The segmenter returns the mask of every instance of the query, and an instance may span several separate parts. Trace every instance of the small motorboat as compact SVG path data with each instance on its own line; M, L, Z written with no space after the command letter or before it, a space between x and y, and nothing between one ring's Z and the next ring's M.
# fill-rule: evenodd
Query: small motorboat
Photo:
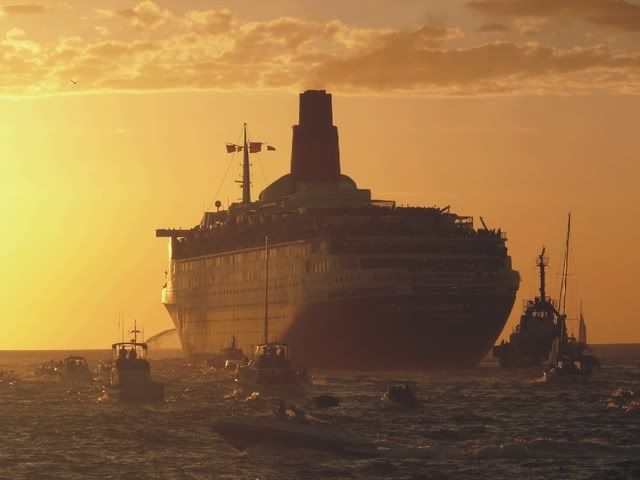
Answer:
M326 423L318 423L307 420L302 412L298 412L293 418L286 415L250 417L222 417L213 421L212 429L234 447L241 450L257 446L263 446L312 449L357 456L375 456L379 454L378 448L369 439L334 425Z
M62 366L62 362L58 360L50 360L37 366L35 370L35 374L46 375L58 375L60 370Z
M562 274L561 290L559 310L561 314L558 318L558 334L553 340L543 372L544 381L548 383L567 384L587 383L595 369L600 366L599 361L594 356L584 354L587 349L586 326L582 312L582 304L580 308L580 318L578 339L568 333L566 322L566 298L571 218L570 213L567 228L566 244Z
M391 385L382 397L382 401L391 405L411 408L416 406L418 402L414 389L412 386L412 382L406 382L402 383L395 383Z
M289 346L283 343L269 342L269 316L268 311L269 303L268 299L269 289L269 245L268 236L265 236L265 293L264 316L264 343L256 346L254 357L248 364L237 367L235 380L240 387L250 390L281 397L286 396L296 396L304 394L304 385L310 382L306 368L294 368L289 357Z
M543 377L545 382L555 384L574 384L585 383L589 381L593 373L594 369L600 366L599 361L593 356L584 354L584 344L579 343L572 337L568 337L566 334L555 339L550 352L548 361L543 370Z
M332 395L326 394L322 394L324 395L319 395L312 398L312 401L315 407L320 408L328 408L335 407L339 406L340 402L339 398Z
M112 359L103 359L99 360L94 371L95 371L96 374L110 374L114 364Z
M578 366L571 367L567 365L563 365L561 361L557 365L543 372L544 381L548 383L559 384L574 384L585 383L589 380L588 376L584 374Z
M93 378L92 374L88 366L86 359L80 356L69 356L62 360L61 364L55 369L58 374L64 381L83 382L91 381Z
M148 344L141 342L133 341L116 343L112 345L113 365L111 372L110 386L118 391L120 401L145 402L163 401L164 397L164 384L152 381L149 362L147 358Z
M553 364L547 365L543 372L544 381L548 383L561 384L572 384L587 383L590 379L594 368L599 366L599 362L593 356L585 356L576 358L563 358L558 360Z
M238 366L246 365L248 363L248 359L245 355L242 349L237 347L237 340L236 335L232 336L230 346L222 349L219 354L215 354L206 362L210 367L219 368L223 368L229 370L236 370Z
M248 365L238 367L235 379L238 385L248 390L280 396L299 395L304 393L304 385L310 382L306 369L292 367L288 353L288 345L280 343L266 343L256 347L254 358Z

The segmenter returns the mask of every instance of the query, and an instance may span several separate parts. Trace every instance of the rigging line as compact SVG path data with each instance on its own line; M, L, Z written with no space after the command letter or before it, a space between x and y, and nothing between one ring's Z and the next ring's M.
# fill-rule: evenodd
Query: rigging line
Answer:
M567 232L564 255L563 262L562 277L560 293L559 300L560 307L559 311L563 314L567 313L566 312L567 284L569 261L570 234L571 220L571 212L568 216L567 228Z
M264 170L263 163L262 161L257 161L260 166L261 175L264 183L265 189L267 185L268 185ZM251 137L249 128L247 128L247 134L248 142L251 138ZM251 171L253 176L253 168ZM264 142L260 142L263 143L264 145Z
M234 152L229 162L228 163L225 173L215 193L208 209L214 208L213 207L213 203L216 199L226 179L230 169L232 163L233 161L234 163L237 152Z
M238 152L234 151L227 166L227 168L223 177L210 204L209 205L208 210L212 209L215 201L217 198L229 172L232 162L234 162ZM236 146L238 143L242 135L242 131L237 137Z
M267 180L265 174L265 170L263 164L264 162L260 161L262 162L259 162L260 166L260 169L261 173L265 188L268 185Z
M580 297L579 278L577 261L578 257L576 250L575 240L572 243L572 250L573 254L572 256L573 262L573 266L574 288L571 290L576 293L573 296L574 311L577 310L576 305L581 302Z

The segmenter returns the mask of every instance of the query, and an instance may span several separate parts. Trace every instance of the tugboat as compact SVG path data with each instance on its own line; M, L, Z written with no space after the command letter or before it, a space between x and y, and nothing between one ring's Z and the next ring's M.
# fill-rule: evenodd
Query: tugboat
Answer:
M493 357L498 359L500 366L507 368L542 366L548 357L554 340L559 336L561 327L565 318L556 307L555 303L546 293L545 269L548 265L548 259L545 255L544 246L536 261L539 269L540 281L540 292L537 298L525 302L525 309L515 330L510 336L509 340L493 347Z
M119 397L121 401L144 402L162 401L164 397L164 384L152 381L150 370L150 365L147 359L148 346L145 342L137 342L138 329L134 327L134 338L128 342L121 342L112 344L113 367L111 371L110 387L119 390Z
M86 359L80 356L69 356L64 359L59 367L55 367L57 372L63 380L75 382L87 382L92 380L92 375L87 363Z
M282 395L295 395L304 393L304 384L310 382L305 368L292 368L289 356L289 348L287 344L269 342L268 335L268 307L269 301L268 297L269 281L269 249L268 236L265 236L265 304L264 327L264 343L256 346L253 359L246 366L242 365L238 366L235 381L244 388L262 393Z

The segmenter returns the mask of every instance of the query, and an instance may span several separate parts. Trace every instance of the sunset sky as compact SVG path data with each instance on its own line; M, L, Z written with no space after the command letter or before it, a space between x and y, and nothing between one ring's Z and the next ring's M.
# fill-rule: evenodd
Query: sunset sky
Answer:
M217 198L226 205L239 198L237 161L225 177L229 160L223 143L238 140L245 121L253 139L273 143L278 150L254 156L253 196L289 169L292 125L297 122L298 92L310 88L330 90L334 99L334 121L340 132L342 170L376 197L413 205L450 205L455 213L484 218L490 228L506 230L511 255L523 281L504 336L516 325L523 300L532 297L537 286L535 256L544 244L551 261L551 295L557 298L567 213L574 215L569 299L570 317L575 317L582 298L591 343L640 342L639 308L635 301L640 260L640 1L604 0L223 0L119 1L78 0L41 3L0 3L0 298L2 307L0 349L107 347L117 337L119 313L144 325L147 336L173 326L159 299L167 263L167 240L154 237L156 227L192 227Z

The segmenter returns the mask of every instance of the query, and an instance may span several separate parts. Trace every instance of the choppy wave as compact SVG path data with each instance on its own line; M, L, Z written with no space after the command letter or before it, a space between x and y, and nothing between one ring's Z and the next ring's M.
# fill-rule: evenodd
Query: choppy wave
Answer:
M286 479L341 478L369 479L449 478L453 479L498 478L611 479L640 477L640 363L640 348L636 348L631 359L627 354L601 359L604 366L593 383L573 388L535 383L541 374L534 369L508 372L486 363L477 369L399 374L403 378L416 381L421 403L417 409L389 408L379 401L389 382L397 380L399 373L357 372L315 372L310 395L333 394L341 400L336 408L313 410L313 402L298 401L318 421L334 423L371 439L380 449L372 458L352 458L307 450L294 451L261 447L241 454L209 429L214 416L266 414L278 405L278 399L239 391L227 372L192 366L180 359L155 360L152 365L155 378L166 383L166 401L156 405L127 406L115 401L106 385L106 376L97 374L93 383L66 385L54 377L35 373L38 363L66 356L66 352L0 354L0 431L3 437L0 452L0 479L54 478L58 479L125 478L141 471L149 479L185 478L189 479L232 478ZM103 352L86 352L91 366L107 354Z
M590 441L579 441L575 442L544 439L533 439L513 442L496 446L487 446L479 448L474 454L476 458L492 459L499 458L510 458L531 459L546 458L565 459L570 458L574 459L595 458L640 458L640 446L616 446Z

